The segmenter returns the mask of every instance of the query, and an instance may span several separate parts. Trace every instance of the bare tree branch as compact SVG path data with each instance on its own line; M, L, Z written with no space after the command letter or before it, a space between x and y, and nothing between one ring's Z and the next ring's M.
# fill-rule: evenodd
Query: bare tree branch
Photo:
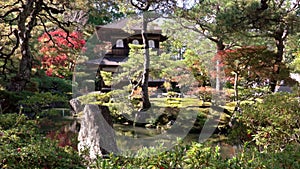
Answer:
M20 2L23 4L22 0L18 0L18 1L12 4L3 6L0 8L4 9L12 7L16 5Z

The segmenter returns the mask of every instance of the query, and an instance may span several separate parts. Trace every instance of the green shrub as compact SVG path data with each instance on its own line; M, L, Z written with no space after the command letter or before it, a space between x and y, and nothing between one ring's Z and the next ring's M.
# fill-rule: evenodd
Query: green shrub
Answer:
M109 159L98 158L92 166L91 164L91 168L115 169L130 168L144 168L157 169L180 168L204 168L218 166L217 162L222 160L218 152L218 148L204 146L203 144L195 143L191 145L177 145L172 149L168 151L163 151L165 148L161 147L152 148L154 147L147 148L140 149L136 154L132 154L121 156L117 156L111 155Z
M16 92L8 91L4 90L0 90L0 99L1 111L0 113L14 113L19 112L19 104L18 104L20 100L26 99L28 97L33 95L34 93L28 91Z
M83 96L78 97L79 101L83 104L94 104L103 105L108 102L110 101L111 94L109 93L105 93L93 92L95 93L90 93L86 95L81 95Z
M42 109L54 107L64 107L68 108L68 98L57 94L53 94L49 92L41 93L34 93L27 91L17 92L5 91L1 91L0 89L0 101L1 106L0 113L13 113L20 112L24 113L35 114L39 113L43 110Z
M239 100L245 100L258 98L265 95L270 94L269 88L267 87L263 87L249 88L245 88L241 87L239 90Z
M291 145L286 145L286 147L283 151L277 152L267 152L263 153L261 152L256 148L251 147L247 148L244 148L236 157L228 159L226 159L226 165L228 168L237 169L243 168L250 169L254 168L265 169L284 169L282 168L296 169L300 167L300 145L298 144L289 144Z
M26 98L19 101L18 104L21 105L23 110L21 110L22 112L28 115L33 118L35 118L36 115L42 112L43 109L46 109L56 107L68 107L68 102L67 98L56 94L52 94L48 92L44 93L35 93L34 95L28 96Z
M285 147L285 145L299 141L300 125L300 109L299 100L291 94L279 93L268 95L261 102L257 102L254 104L246 104L242 105L242 113L237 116L238 123L232 132L231 137L236 137L243 141L253 141L256 146L261 150L279 150Z
M93 163L90 166L90 168L105 169L121 169L125 168L160 169L178 168L195 169L193 168L202 169L210 168L215 169L228 169L226 168L237 169L243 168L247 169L258 168L264 169L295 168L295 169L300 167L300 145L287 145L286 149L281 152L276 152L262 153L255 148L247 147L242 148L239 153L230 158L221 154L222 147L206 144L194 143L190 145L178 145L167 151L161 151L161 148L144 148L139 150L136 154L132 155L115 156L112 153L108 159L104 159L100 157ZM222 153L230 153L226 151Z
M15 114L10 114L0 115L1 119L0 117L0 128L4 130L6 130L10 128L12 128L16 126L32 124L27 122L26 117L25 115L20 115L13 113Z
M18 115L0 115L0 119L4 119L10 122L3 124L1 120L0 127L0 168L32 169L33 168L85 168L83 164L83 159L71 147L67 146L63 148L58 146L58 143L47 138L40 134L38 129L35 124L35 121L27 120L24 115L16 116Z
M44 75L44 76L32 78L32 81L38 84L39 93L40 92L49 92L61 95L66 95L71 93L72 91L72 82L73 81L60 78L55 77L51 77Z

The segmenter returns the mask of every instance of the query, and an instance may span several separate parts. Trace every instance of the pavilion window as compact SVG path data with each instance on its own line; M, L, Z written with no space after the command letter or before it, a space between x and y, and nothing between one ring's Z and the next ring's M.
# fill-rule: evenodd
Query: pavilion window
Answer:
M149 48L155 48L155 44L154 40L149 40L148 43Z
M118 39L116 42L116 47L119 48L124 48L124 43L122 39Z
M132 44L138 45L139 43L140 42L136 39L132 41Z

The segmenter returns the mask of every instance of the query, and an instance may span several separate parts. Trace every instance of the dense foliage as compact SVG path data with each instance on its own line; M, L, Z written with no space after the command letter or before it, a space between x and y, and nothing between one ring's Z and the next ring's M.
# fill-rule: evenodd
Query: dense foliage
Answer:
M208 1L142 0L73 0L69 1L55 0L7 0L0 3L0 168L114 168L150 168L154 169L181 168L300 168L300 117L299 94L272 93L278 81L288 79L290 70L300 72L299 10L300 0L256 0L250 1L212 0ZM71 96L86 94L78 98L78 105L93 104L109 106L114 122L131 124L135 125L138 110L143 112L149 108L142 103L151 99L152 110L148 111L146 121L153 130L173 127L169 119L175 121L181 108L192 107L193 113L198 115L191 132L199 132L210 115L208 106L216 104L214 97L223 86L219 83L226 82L228 88L234 88L234 103L232 89L223 91L226 111L222 113L218 128L226 138L222 142L190 143L180 143L168 151L161 151L164 145L147 148L143 147L134 154L112 154L108 157L100 157L93 161L87 161L80 156L76 150L77 144L76 136L70 134L69 128L58 129L58 124L65 119L60 111L68 110ZM88 65L77 65L87 59L97 59L104 54L100 52L107 42L100 42L97 32L86 44L86 37L90 36L95 25L110 23L131 13L137 13L147 17L146 11L154 11L172 18L163 28L163 35L169 39L159 44L160 49L145 50L145 45L129 45L130 49L128 61L120 66L119 72L113 74L98 70L106 84L122 90L108 93L86 93L94 90L96 78L89 72L82 72ZM147 88L148 72L151 79L164 79L165 83L160 87ZM71 81L76 63L79 71L76 77L77 83ZM72 93L72 87L80 88L79 93ZM77 130L76 122L71 130ZM81 109L76 116L83 114ZM188 118L188 110L184 116ZM142 35L146 42L147 37Z
M243 47L235 49L230 49L218 52L213 59L214 60L220 60L221 64L217 66L225 67L224 72L225 70L225 75L228 77L234 77L234 73L238 74L240 76L247 78L248 81L252 81L257 77L263 78L262 79L271 77L270 72L272 69L272 63L274 63L275 57L274 52L267 49L267 47L263 46L245 46L247 47Z
M153 148L145 149L140 150L134 157L130 156L110 156L110 159L99 158L91 167L92 168L112 169L133 168L152 168L157 169L180 168L218 168L222 169L231 168L235 169L246 168L261 168L265 169L282 168L296 168L300 167L299 155L300 149L300 145L288 145L284 151L275 153L276 152L262 153L253 148L243 148L240 150L236 150L232 147L229 146L226 148L218 146L206 145L198 143L194 143L190 145L179 145L168 151L153 156L150 154L156 154L157 149ZM227 155L222 154L222 151L226 153L231 155ZM231 158L233 154L237 153L235 157Z
M276 93L265 96L262 102L257 102L253 104L242 104L242 113L237 115L237 120L238 122L232 132L232 137L239 140L243 142L250 141L254 145L261 151L269 152L270 151L278 151L284 149L286 145L297 143L299 144L300 136L299 138L300 116L300 111L299 100L294 95L281 93Z
M1 115L0 122L0 168L22 168L26 169L33 168L76 168L85 168L83 164L83 160L73 148L67 146L63 147L59 147L57 141L50 140L50 139L39 133L39 129L37 128L36 121L28 121L24 115L10 114L5 115Z
M46 109L57 107L63 107L67 108L68 104L67 97L56 94L52 94L49 92L41 93L27 92L29 91L19 92L14 92L0 91L1 95L0 99L2 99L1 106L1 113L17 113L15 112L23 113L27 114L29 116L34 117L43 110Z
M121 155L112 155L105 159L100 157L93 162L89 163L90 168L106 169L125 168L179 168L255 168L300 168L300 162L299 160L300 148L299 144L287 144L285 148L281 152L270 151L266 153L261 153L258 149L247 146L240 149L226 144L205 144L195 143L188 145L180 144L167 151L163 151L157 154L161 148L144 148L133 154ZM11 114L13 115L1 115L0 122L0 164L1 168L85 168L83 159L69 146L59 147L57 141L52 141L40 134L35 121L28 121L24 115Z
M53 76L62 77L69 76L72 71L74 71L74 67L76 63L78 57L78 53L82 50L86 42L83 38L82 34L79 32L74 32L70 33L65 31L61 29L58 29L53 31L44 33L43 35L38 38L38 40L41 44L40 52L43 56L41 60L42 65L40 69L46 70L46 74L49 76Z

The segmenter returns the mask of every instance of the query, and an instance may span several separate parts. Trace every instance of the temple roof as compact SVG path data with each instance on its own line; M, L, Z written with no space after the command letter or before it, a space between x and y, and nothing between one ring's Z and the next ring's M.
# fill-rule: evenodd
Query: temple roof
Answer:
M120 64L125 62L125 61L129 58L125 56L123 57L106 57L92 60L85 62L88 64L102 65L111 66L119 66Z
M97 29L101 28L108 29L121 29L138 30L142 30L142 18L137 16L133 17L127 17L114 22L109 24L96 26ZM155 19L154 19L148 23L148 31L155 30L161 31L161 26L166 19L164 18L157 18Z
M111 39L124 38L129 37L133 35L140 34L142 29L142 17L138 16L133 16L135 17L127 17L114 22L106 25L102 25L96 26L97 33L97 37L102 40L107 41ZM162 31L161 26L167 19L158 17L158 18L153 19L148 23L147 28L147 33L157 34L161 34Z

